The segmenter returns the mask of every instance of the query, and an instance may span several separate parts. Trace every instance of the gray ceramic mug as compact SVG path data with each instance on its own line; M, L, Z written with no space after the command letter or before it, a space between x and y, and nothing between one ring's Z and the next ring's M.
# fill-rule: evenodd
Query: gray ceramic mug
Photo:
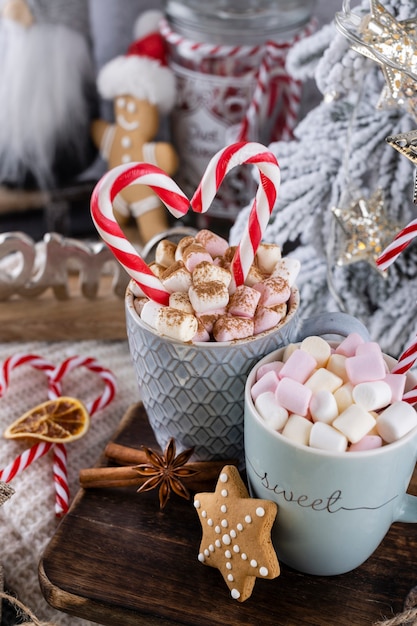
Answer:
M161 448L165 447L171 437L175 439L178 450L194 447L194 460L235 459L244 466L243 424L245 383L248 373L259 359L280 347L310 335L334 333L344 336L354 331L359 332L367 340L368 334L364 326L357 320L344 313L327 313L302 321L298 316L299 294L297 288L292 289L288 313L284 321L274 329L248 339L231 342L184 343L156 334L154 330L141 320L134 307L134 297L129 284L126 294L125 303L128 342L141 398L157 441Z
M246 468L251 494L256 497L275 501L278 506L278 514L272 530L272 539L279 559L284 563L304 573L327 576L345 573L359 566L372 554L383 539L394 521L417 523L417 497L406 493L415 466L417 454L417 427L398 441L374 450L338 453L316 449L294 443L279 433L271 430L255 409L250 390L256 378L256 371L261 365L274 360L281 360L284 347L261 360L249 374L245 391L245 438ZM408 374L407 390L415 386L416 378ZM385 357L391 368L395 362L391 357Z

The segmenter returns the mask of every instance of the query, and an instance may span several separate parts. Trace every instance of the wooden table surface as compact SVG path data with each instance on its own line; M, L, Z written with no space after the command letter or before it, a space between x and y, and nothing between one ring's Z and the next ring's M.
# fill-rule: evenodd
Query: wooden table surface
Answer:
M201 536L200 522L191 502L172 496L164 512L160 512L156 492L136 494L134 488L80 490L69 512L61 523L43 555L39 565L40 583L45 598L54 608L109 626L166 625L208 626L251 626L259 624L263 626L365 626L390 617L402 611L407 594L417 583L417 529L415 525L395 523L374 555L362 566L350 573L333 577L318 577L301 574L281 564L281 576L271 581L258 579L251 597L242 604L232 599L219 571L199 563L197 557ZM143 444L156 445L142 405L135 405L126 413L114 438L115 442L139 448ZM417 487L417 478L415 474L412 484L415 493ZM103 457L98 464L108 465Z

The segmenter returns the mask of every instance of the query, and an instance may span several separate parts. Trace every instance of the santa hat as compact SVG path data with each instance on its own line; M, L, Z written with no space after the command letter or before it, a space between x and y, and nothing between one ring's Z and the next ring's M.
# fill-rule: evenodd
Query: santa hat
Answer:
M175 78L173 72L167 65L165 47L163 39L156 26L163 15L158 11L150 11L143 14L137 21L134 29L136 33L140 33L140 38L133 42L129 47L126 54L115 58L102 67L98 74L97 81L97 87L100 94L103 98L111 100L122 95L131 95L138 99L147 101L157 106L161 114L168 114L174 106L176 93Z

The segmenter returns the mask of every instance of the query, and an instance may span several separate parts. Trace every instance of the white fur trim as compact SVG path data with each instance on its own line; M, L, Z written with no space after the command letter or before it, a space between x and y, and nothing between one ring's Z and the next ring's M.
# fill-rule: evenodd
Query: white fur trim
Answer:
M133 33L133 39L135 40L143 38L143 37L152 33L159 32L159 24L163 17L163 13L157 9L153 10L151 9L141 14L136 20L134 24Z
M156 105L162 114L169 113L174 106L176 93L175 78L172 71L167 67L161 66L159 62L149 58L130 55L132 56L118 56L102 67L97 78L97 87L100 94L103 98L111 100L120 95L131 95L139 99L145 100Z

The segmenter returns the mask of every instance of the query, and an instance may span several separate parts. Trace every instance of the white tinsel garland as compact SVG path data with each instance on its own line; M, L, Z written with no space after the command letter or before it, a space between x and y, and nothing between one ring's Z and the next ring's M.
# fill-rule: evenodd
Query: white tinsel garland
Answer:
M290 253L302 261L302 271L298 279L301 295L301 315L306 316L322 311L341 308L362 320L368 328L372 337L388 353L398 356L417 332L417 246L412 244L389 269L386 279L365 260L337 268L335 258L327 258L326 253L334 235L335 223L331 208L339 205L345 192L354 189L367 199L379 188L383 190L385 207L391 221L404 225L416 217L417 209L412 201L414 173L412 163L385 143L385 138L416 128L417 122L400 108L381 110L376 107L385 82L380 67L349 48L349 42L330 24L295 46L288 55L289 71L298 78L314 77L321 92L328 96L297 125L294 141L273 143L270 148L277 156L281 167L282 181L277 202L265 235L265 240L283 245L288 242L296 242L296 249ZM400 21L415 16L416 8L414 0L385 0L384 7ZM230 238L232 244L239 242L249 211L249 206L240 213L231 231ZM369 1L365 0L354 12L369 13Z

